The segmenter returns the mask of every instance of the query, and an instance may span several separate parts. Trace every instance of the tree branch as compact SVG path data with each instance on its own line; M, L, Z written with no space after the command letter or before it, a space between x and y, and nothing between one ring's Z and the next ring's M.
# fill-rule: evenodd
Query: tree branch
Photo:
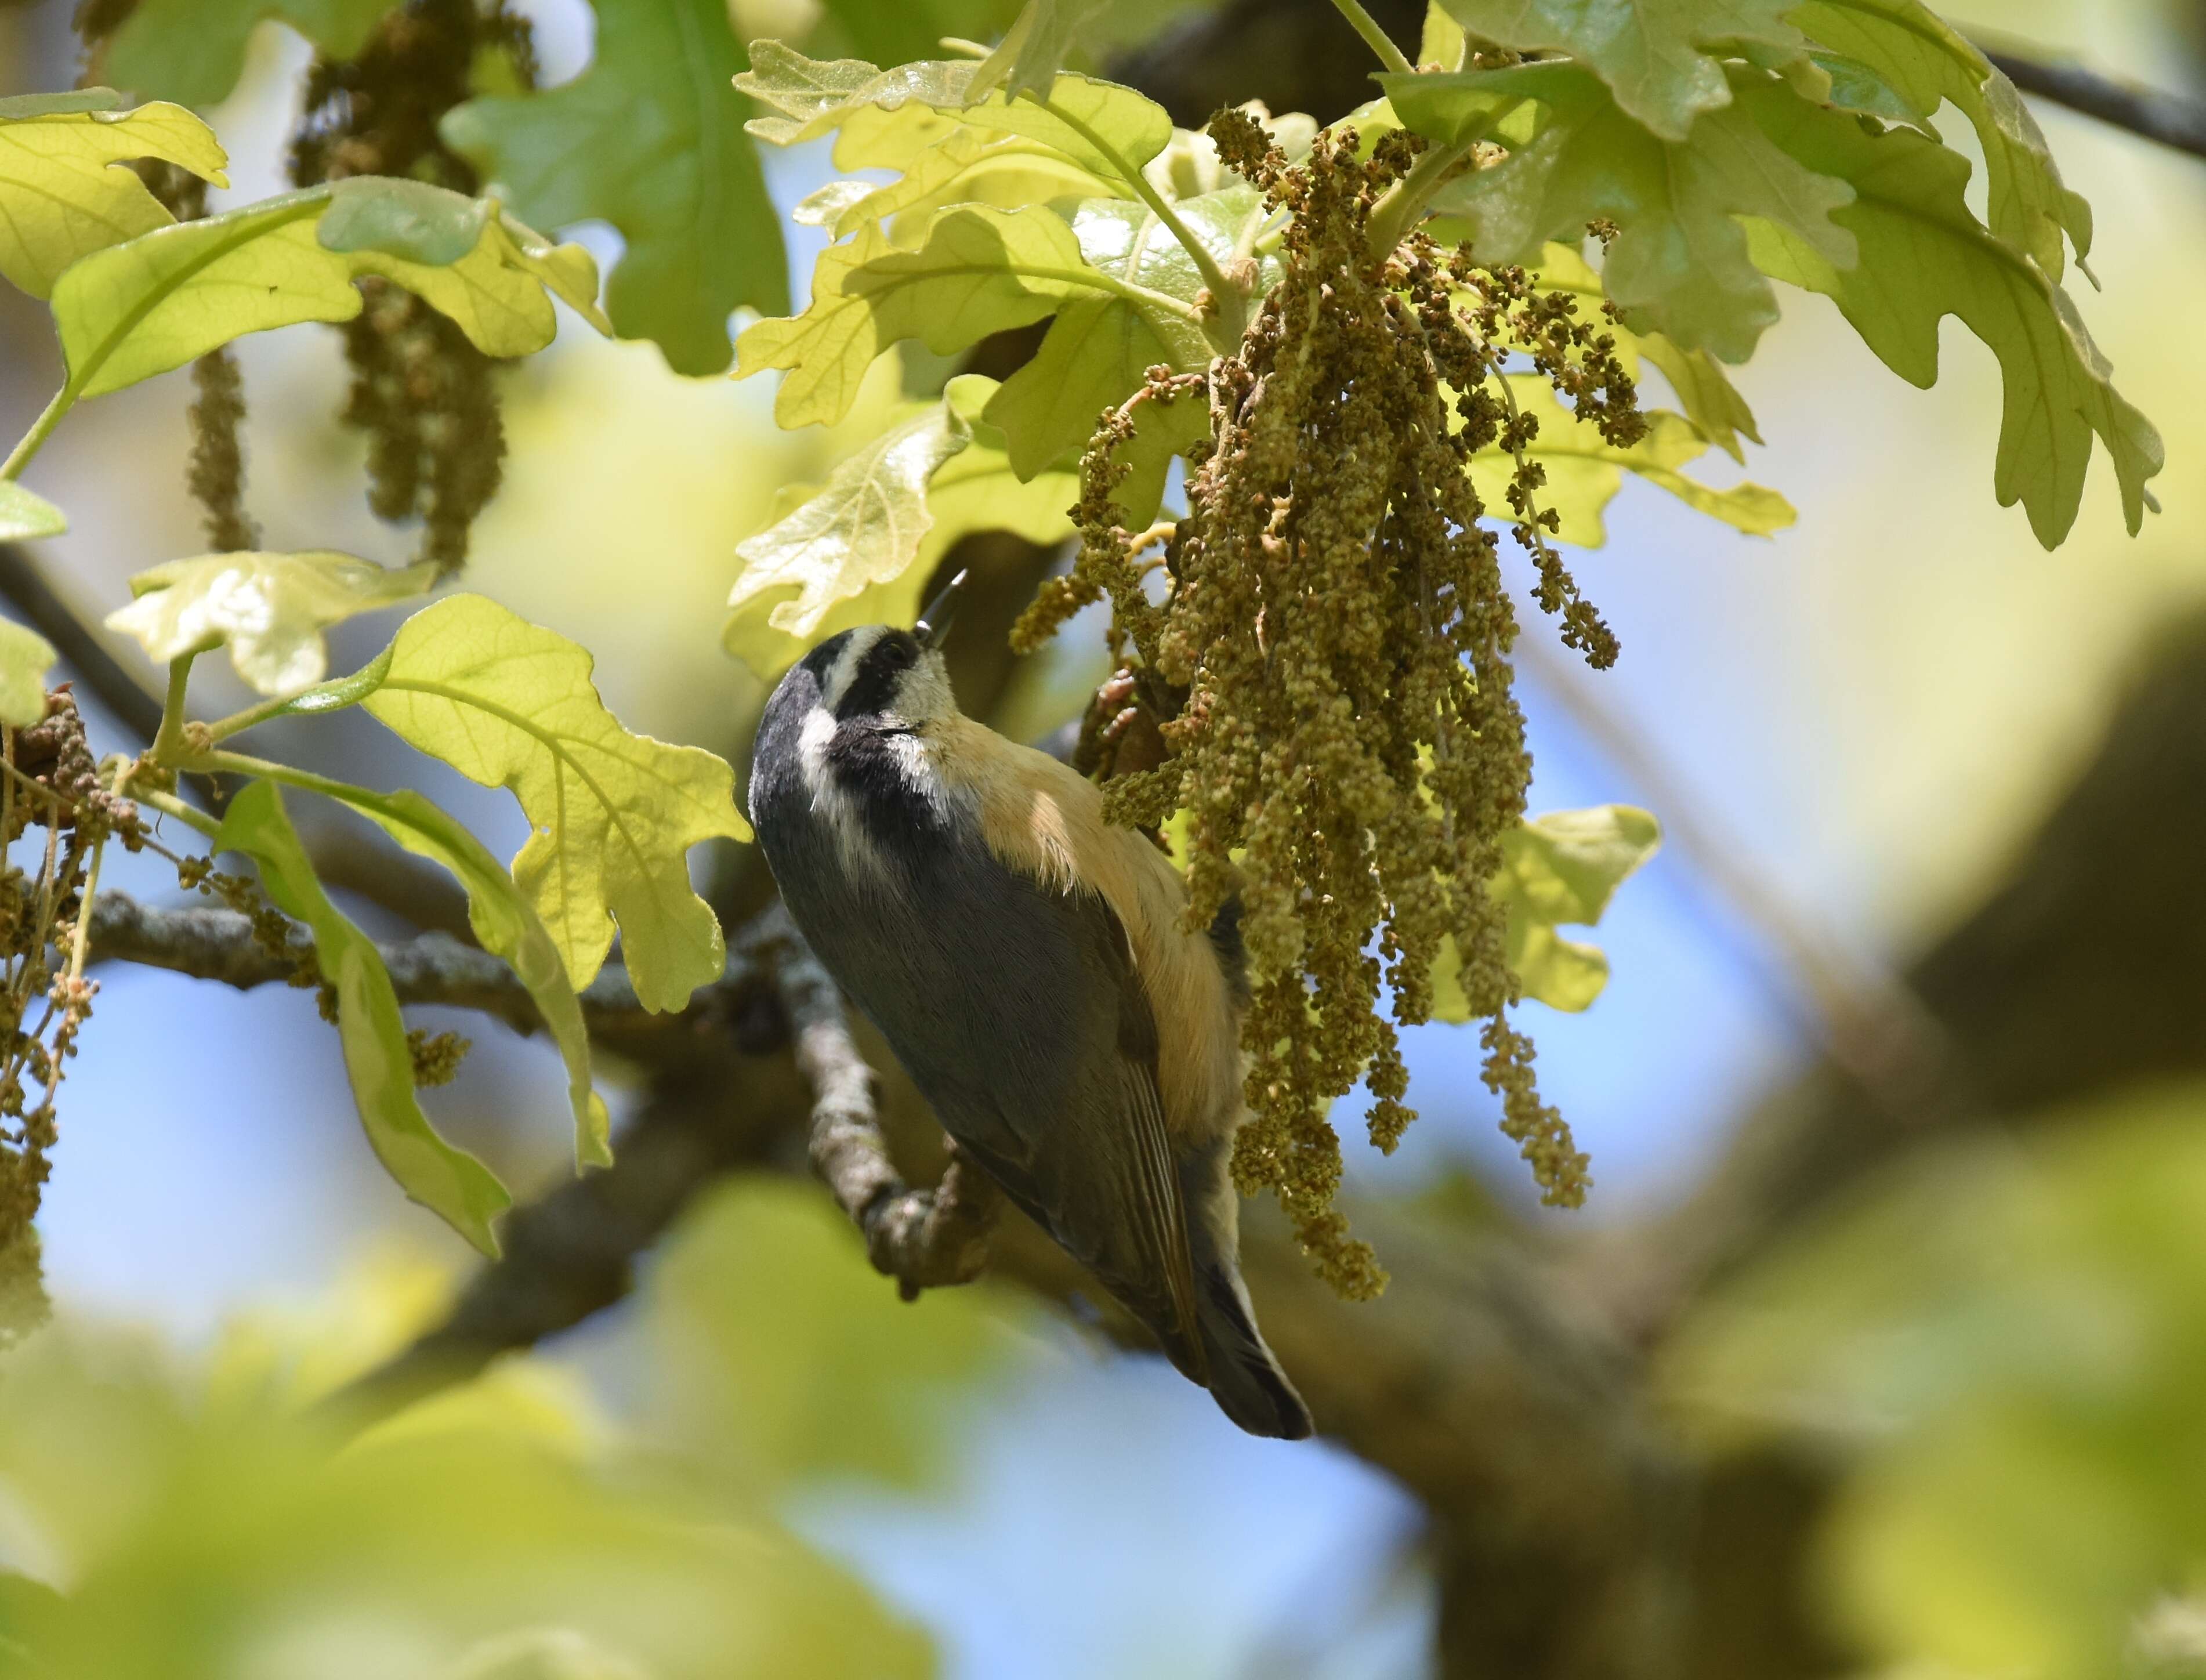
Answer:
M2206 158L2206 104L2090 70L2072 62L2057 62L1980 40L1977 44L1993 64L2024 91L2152 141L2197 158Z

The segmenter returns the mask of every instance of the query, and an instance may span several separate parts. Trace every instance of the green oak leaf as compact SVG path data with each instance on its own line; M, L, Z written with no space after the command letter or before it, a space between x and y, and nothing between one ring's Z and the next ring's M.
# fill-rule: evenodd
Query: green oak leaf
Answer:
M376 1155L408 1197L438 1214L486 1254L495 1259L500 1250L491 1222L510 1205L511 1197L496 1176L476 1158L447 1143L432 1128L416 1100L407 1032L389 975L373 941L336 909L319 881L272 783L253 779L231 801L213 843L216 852L238 852L253 858L270 899L312 930L321 974L337 992L339 1036L360 1117Z
M862 228L856 238L823 252L814 271L813 301L802 316L758 322L738 340L738 378L775 367L789 371L776 396L775 415L784 427L838 421L849 413L866 371L878 354L897 340L918 337L938 355L962 350L989 334L1052 315L1063 299L1087 295L1130 295L1130 284L1088 265L1070 225L1040 206L1011 212L972 205L946 210L931 224L925 243L915 252L894 249L876 224Z
M1547 114L1535 136L1496 166L1465 175L1435 198L1435 206L1466 219L1483 259L1534 262L1548 240L1580 238L1589 220L1607 217L1619 227L1602 270L1607 295L1643 324L1688 349L1705 348L1730 362L1744 361L1778 312L1774 291L1750 259L1740 217L1756 217L1784 228L1833 268L1851 269L1857 259L1853 236L1833 215L1852 199L1851 188L1789 158L1737 104L1706 112L1684 141L1665 141L1624 112L1595 75L1577 65L1555 62L1487 72L1381 78L1405 122L1426 134L1454 133L1460 99L1486 107L1497 92L1539 101ZM1740 69L1733 74L1738 85L1815 110L1784 84Z
M652 1011L679 1010L697 987L719 978L725 965L724 938L712 909L691 889L686 858L691 845L716 836L748 840L750 832L734 804L733 771L712 754L629 733L605 706L592 682L593 659L586 649L477 595L457 595L420 611L399 629L381 682L361 703L393 732L479 783L513 791L534 831L514 861L513 877L555 939L572 985L584 986L604 962L617 920L628 972L641 1003Z
M479 349L497 357L528 354L550 343L557 327L549 293L560 296L604 330L594 303L595 264L579 246L553 246L499 212L495 204L417 182L361 176L323 185L151 233L92 253L69 269L54 289L52 303L75 395L100 395L172 369L242 335L306 321L343 322L361 311L357 277L380 275L420 295L456 322Z
M747 126L752 135L784 146L833 132L868 108L894 112L915 103L981 129L1019 134L1046 144L1085 169L1122 179L1164 152L1172 138L1172 123L1163 107L1124 86L1072 74L1058 74L1045 98L1032 95L1008 100L1000 91L969 104L975 64L965 62L918 63L883 70L860 60L814 61L778 42L754 42L752 69L736 80L738 88L779 115L755 118ZM840 167L857 167L838 153Z
M20 541L63 534L69 528L66 516L59 508L11 480L0 480L0 541Z
M468 829L420 794L408 789L389 794L331 785L322 789L378 824L400 845L445 867L467 893L470 927L482 947L507 962L527 989L563 1058L568 1074L578 1167L611 1165L610 1111L593 1087L588 1036L579 999L556 940L508 870Z
M0 100L0 275L33 296L45 298L66 268L91 253L172 223L175 218L124 164L136 158L159 158L221 187L227 187L226 155L210 128L190 111L173 104L158 103L124 111L112 90L93 89L65 99Z
M1797 15L1798 0L1443 0L1448 12L1470 33L1518 51L1565 52L1600 78L1621 110L1645 130L1666 141L1684 141L1700 116L1730 104L1732 96L1722 60L1726 51L1751 44L1796 58L1804 53L1808 41L1788 18Z
M247 39L258 22L272 17L293 27L334 61L357 57L378 23L397 5L399 0L138 0L112 38L103 69L115 81L140 93L202 107L219 103L236 87L244 66Z
M1635 807L1612 805L1528 818L1502 839L1504 862L1488 890L1507 909L1506 956L1525 996L1571 1013L1588 1009L1605 986L1609 970L1606 956L1595 947L1560 937L1559 926L1597 924L1615 891L1660 847L1660 825L1650 813ZM1444 940L1434 969L1434 1019L1462 1025L1473 1018L1458 977L1459 958L1452 937Z
M1977 134L1987 161L1990 229L2006 243L2036 259L2054 282L2064 273L2064 236L2073 243L2079 261L2088 256L2092 237L2091 211L2084 199L2065 186L2041 129L2011 81L1974 45L1917 0L1807 0L1789 15L1819 42L1858 63L1879 86L1898 95L1911 122L1925 129L1942 100L1949 100L1967 116ZM1834 74L1833 102L1889 117L1889 102L1880 94Z
M1787 230L1763 223L1754 228L1753 257L1766 272L1833 297L1854 328L1893 371L1922 389L1936 382L1940 321L1956 314L2000 359L2006 393L1994 483L2000 506L2023 502L2034 533L2048 550L2065 539L2077 515L2096 431L2114 461L2128 530L2137 532L2149 499L2145 483L2164 466L2164 446L2150 422L2114 390L2110 369L2067 296L2030 258L1984 229L1964 200L1970 165L1957 154L1909 128L1876 132L1860 117L1758 91L1742 101L1775 142L1807 167L1852 182L1859 197L1837 215L1861 245L1861 266L1842 271Z
M730 360L728 319L739 306L773 313L788 308L787 271L778 220L753 149L742 132L748 105L730 84L748 62L730 28L725 0L592 0L598 16L596 58L580 78L543 93L476 99L447 114L443 136L508 197L516 214L549 228L601 217L620 230L627 247L607 285L606 310L620 336L656 341L675 372L695 376L724 371Z
M44 718L47 674L59 657L52 646L39 633L6 619L0 619L0 724L19 728L35 724Z
M1797 513L1780 493L1751 483L1719 491L1685 476L1678 469L1707 453L1709 440L1684 416L1665 411L1649 413L1649 435L1627 450L1604 441L1595 426L1581 421L1559 401L1545 376L1516 374L1509 378L1521 411L1538 419L1538 433L1523 452L1546 471L1539 503L1561 515L1555 535L1564 542L1592 547L1606 541L1602 512L1621 487L1623 473L1631 472L1700 512L1751 535L1768 535L1797 522ZM1489 509L1505 515L1515 459L1496 448L1472 458L1471 481Z
M132 576L133 603L107 616L106 628L133 636L158 663L227 644L237 674L258 693L271 697L289 697L320 682L328 666L324 629L350 617L420 594L434 584L437 568L430 562L391 571L367 560L331 551L276 554L241 551L167 563Z
M1660 332L1637 333L1613 319L1601 322L1601 331L1614 341L1614 354L1636 379L1642 357L1661 372L1677 394L1686 420L1704 439L1744 463L1741 435L1758 444L1762 442L1750 409L1717 360L1703 350L1684 350ZM1581 300L1579 312L1583 319L1598 319L1607 298L1601 276L1587 263L1578 246L1551 243L1534 264L1541 290L1570 292ZM1434 236L1448 243L1444 226L1434 225Z
M845 179L829 183L796 206L793 219L826 227L839 240L869 223L882 223L892 243L906 247L921 241L935 211L951 204L979 203L1006 210L1124 194L1130 189L1082 167L1040 140L960 127L909 159L900 179L885 186Z
M995 50L979 65L970 84L968 95L976 100L999 90L1011 99L1028 91L1046 97L1084 27L1107 0L1028 0Z
M838 466L826 485L800 498L784 517L737 547L746 567L731 593L724 646L765 681L773 679L816 640L858 624L910 623L926 585L949 546L974 532L1005 529L1039 545L1061 541L1073 529L1068 510L1078 496L1077 474L1064 465L1022 481L1014 471L1003 434L981 417L997 384L980 375L953 378L940 400L918 408Z
M1007 434L1014 467L1029 477L1064 455L1084 449L1105 410L1117 408L1142 386L1147 368L1161 364L1182 372L1205 369L1215 354L1196 319L1136 295L1100 294L1067 299L1033 358L1007 380L992 401L987 417ZM1190 257L1147 206L1122 200L1099 200L1081 205L1071 223L1083 256L1094 269L1166 298L1192 304L1204 283ZM1177 208L1184 223L1223 264L1237 257L1237 241L1266 218L1266 206L1254 190L1242 185L1183 201ZM1277 278L1274 261L1263 283Z

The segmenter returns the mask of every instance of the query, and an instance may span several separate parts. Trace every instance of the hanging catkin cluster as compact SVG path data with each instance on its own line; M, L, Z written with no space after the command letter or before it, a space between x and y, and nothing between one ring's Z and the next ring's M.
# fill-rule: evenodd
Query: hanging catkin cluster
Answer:
M1520 411L1509 379L1544 377L1609 439L1625 446L1645 434L1631 380L1570 296L1540 293L1522 270L1485 268L1414 233L1392 251L1369 250L1373 217L1422 144L1392 134L1363 158L1352 130L1321 136L1306 164L1290 168L1251 119L1229 111L1211 124L1222 156L1292 216L1285 240L1285 272L1233 355L1201 377L1153 369L1147 390L1105 420L1086 461L1080 558L1020 627L1032 646L1083 602L1110 596L1115 644L1131 665L1114 692L1147 695L1160 712L1166 761L1109 783L1112 814L1143 828L1185 813L1192 922L1201 926L1237 896L1255 991L1244 1031L1250 1117L1240 1131L1233 1171L1243 1193L1274 1189L1323 1275L1346 1296L1376 1294L1385 1274L1333 1205L1343 1165L1327 1111L1361 1077L1372 1093L1371 1140L1391 1150L1413 1116L1395 1027L1430 1018L1433 965L1451 938L1482 1034L1485 1078L1549 1203L1580 1201L1588 1164L1534 1084L1532 1045L1506 1018L1518 990L1505 956L1505 914L1487 890L1523 808L1530 766L1507 658L1517 629L1469 462L1482 450L1513 460L1505 517L1535 564L1537 599L1560 617L1564 640L1599 666L1613 660L1616 645L1547 541L1556 517L1539 506L1544 470L1526 455L1538 424ZM1164 543L1165 592L1144 589L1146 565L1110 497L1145 405L1205 400L1213 436L1191 458L1186 516ZM1512 351L1539 372L1504 375Z
M365 307L343 331L355 380L343 419L369 435L370 506L384 520L424 519L421 555L447 574L464 563L473 521L498 491L506 446L491 362L450 320L411 294L384 280L362 280ZM316 60L307 82L304 119L292 145L291 175L299 186L365 174L404 177L472 194L480 184L468 163L442 143L438 124L446 111L471 97L480 66L501 63L516 87L533 84L535 63L528 25L498 0L412 0L387 15L359 57L348 61Z

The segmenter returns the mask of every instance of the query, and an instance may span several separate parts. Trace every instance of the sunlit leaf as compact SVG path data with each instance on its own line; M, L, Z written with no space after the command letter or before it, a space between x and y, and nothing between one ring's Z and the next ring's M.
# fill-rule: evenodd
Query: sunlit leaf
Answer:
M1624 114L1665 140L1684 140L1699 116L1730 103L1723 57L1743 44L1756 44L1797 57L1807 43L1791 19L1798 0L1442 0L1449 12L1470 33L1518 51L1565 52L1600 76Z
M21 541L63 534L69 527L67 519L62 509L11 480L0 480L0 541Z
M1495 167L1471 171L1442 191L1434 204L1470 223L1478 255L1488 260L1535 262L1547 241L1580 239L1589 220L1606 217L1619 228L1602 269L1607 293L1640 325L1665 333L1684 349L1706 349L1729 361L1744 361L1778 313L1774 290L1750 258L1744 216L1780 226L1833 270L1851 269L1857 255L1853 235L1832 215L1852 200L1852 188L1790 157L1737 104L1706 112L1684 140L1666 140L1639 126L1589 70L1558 62L1453 75L1381 77L1405 122L1428 134L1454 133L1459 101L1486 106L1497 93L1537 100L1547 112L1537 135ZM1761 87L1766 104L1784 101L1815 110L1786 84L1737 69L1739 87Z
M605 706L592 682L593 659L586 649L477 595L457 595L424 610L400 628L381 683L362 703L399 736L485 785L505 785L518 799L534 831L513 861L513 876L556 941L572 985L585 986L604 962L617 920L628 974L647 1010L680 1010L697 987L719 978L725 963L722 932L712 909L691 888L686 858L692 845L712 837L750 837L734 801L733 773L724 761L701 748L674 746L627 731Z
M417 293L454 320L480 350L498 357L527 354L550 343L557 326L547 288L596 320L593 262L579 247L552 247L497 211L495 205L416 182L356 176L144 235L81 259L56 285L52 301L73 387L80 396L106 393L179 366L239 336L304 321L349 321L363 307L355 277L379 274Z
M765 679L775 677L814 642L848 627L874 623L910 623L937 563L951 544L976 531L1005 530L1043 545L1070 534L1069 509L1078 495L1076 474L1066 468L1042 472L1023 482L1013 470L1002 433L981 418L996 382L971 374L951 380L942 399L903 419L840 465L828 481L766 530L737 546L745 565L731 594L724 645Z
M738 340L739 377L772 368L789 370L776 396L775 415L784 427L838 420L849 412L866 370L882 350L903 337L920 337L937 354L963 350L990 333L1052 315L1064 298L1124 292L1124 283L1087 265L1070 226L1046 208L1008 211L969 206L945 211L931 226L925 244L916 251L894 250L875 226L823 253L815 272L811 305L798 317L759 322Z
M393 1178L410 1198L438 1214L483 1252L495 1258L499 1249L491 1221L510 1205L510 1196L494 1174L474 1157L446 1143L433 1129L416 1100L407 1032L388 974L373 941L338 911L325 894L271 783L253 780L230 803L214 849L244 853L259 864L263 886L277 906L312 929L321 974L337 992L339 1035L360 1117L373 1148Z
M736 81L742 90L780 115L754 119L748 126L754 136L783 146L830 133L868 107L893 111L913 102L953 116L958 122L988 130L1021 134L1049 145L1085 169L1110 176L1140 168L1165 150L1173 134L1170 116L1163 108L1130 87L1070 73L1058 76L1044 101L1032 96L1007 100L1000 91L975 104L967 103L977 65L964 61L910 63L885 70L859 60L816 61L773 41L755 42L753 69Z
M168 98L201 108L226 99L242 74L248 36L261 21L272 16L292 27L333 60L352 59L365 46L373 28L399 0L138 0L125 15L107 49L104 71L117 83L146 96Z
M482 947L506 961L528 992L564 1062L575 1129L575 1155L578 1166L611 1165L610 1116L605 1102L593 1089L588 1036L575 989L550 931L504 866L466 828L417 792L407 789L389 795L356 788L325 789L382 827L402 846L447 868L467 892L470 927Z
M1183 372L1207 368L1214 353L1198 324L1189 317L1125 295L1101 294L1067 300L1033 358L1006 381L992 402L987 415L1009 438L1013 466L1027 475L1086 445L1104 409L1115 408L1141 387L1147 368L1161 364ZM1191 304L1205 283L1189 254L1146 206L1116 199L1083 203L1072 221L1082 254L1094 268L1152 291ZM1177 210L1196 238L1221 262L1231 260L1243 235L1264 218L1264 206L1252 188L1236 187L1179 204Z
M2065 187L2042 131L2012 84L1977 48L1918 0L1810 0L1791 11L1791 20L1822 43L1861 64L1881 86L1897 92L1914 121L1926 126L1942 99L1953 101L1976 128L1987 162L1991 229L2012 247L2035 258L2056 283L2064 272L2064 234L2080 259L2088 256L2092 237L2091 211L2084 198ZM1876 92L1851 84L1833 89L1835 102L1890 116Z
M601 217L622 233L626 250L607 282L606 309L618 334L658 342L674 371L696 376L725 370L730 360L728 318L742 305L775 314L789 307L786 269L778 217L742 125L749 107L730 82L748 64L723 0L595 0L597 56L580 78L541 93L478 99L452 110L441 125L446 140L507 195L516 214L549 228Z
M1546 486L1537 493L1541 507L1558 512L1562 521L1554 534L1563 542L1597 547L1607 539L1601 515L1628 471L1702 513L1751 535L1768 535L1796 523L1797 513L1781 494L1750 482L1720 491L1700 483L1678 470L1704 455L1709 445L1703 433L1681 416L1664 410L1649 413L1648 436L1627 450L1606 443L1595 426L1579 420L1558 400L1544 376L1511 376L1519 409L1537 418L1540 429L1523 453L1545 468ZM1490 511L1508 518L1507 491L1515 468L1514 457L1498 450L1485 450L1472 460L1471 479Z
M154 104L124 111L111 90L91 89L78 94L0 100L0 275L34 296L45 298L63 271L85 255L172 223L174 218L124 163L140 158L162 159L226 188L226 155L210 128L190 112L173 104Z
M1831 296L1874 351L1899 376L1924 389L1936 382L1940 321L1955 314L1998 355L2006 390L1994 486L2000 506L2022 501L2037 539L2049 550L2073 527L2096 432L2113 459L2129 531L2141 528L2148 480L2162 469L2165 449L2151 423L2114 390L2110 370L2068 297L2032 260L1981 225L1966 206L1967 160L1905 128L1875 133L1857 118L1760 89L1743 95L1743 104L1777 144L1807 167L1852 182L1860 196L1836 216L1860 244L1861 266L1839 268L1790 230L1764 223L1754 226L1754 259L1767 272Z
M350 617L420 594L434 583L437 569L429 562L392 571L352 556L327 551L290 553L226 552L164 563L130 578L134 601L108 616L105 627L135 638L158 664L227 643L237 673L259 693L273 697L292 694L319 682L328 668L324 629Z
M1047 95L1088 21L1104 8L1106 0L1028 0L998 47L977 67L968 95L977 99L998 90L1011 99L1030 90L1039 95Z
M1528 819L1503 839L1504 865L1488 889L1507 911L1506 956L1525 997L1572 1013L1589 1007L1604 987L1609 973L1607 957L1595 947L1560 937L1559 926L1597 923L1618 887L1654 853L1660 843L1660 826L1649 813L1634 807L1611 805ZM1459 980L1459 956L1452 937L1445 940L1433 971L1434 1020L1462 1024L1474 1018Z
M933 211L952 204L978 203L1008 210L1059 201L1071 201L1130 190L1083 168L1040 140L960 127L911 158L900 179L886 185L839 179L808 198L794 212L795 219L826 227L841 239L869 222L883 223L893 243L908 247L922 238Z
M47 674L59 656L45 637L27 628L0 617L0 724L23 728L37 723L44 717Z

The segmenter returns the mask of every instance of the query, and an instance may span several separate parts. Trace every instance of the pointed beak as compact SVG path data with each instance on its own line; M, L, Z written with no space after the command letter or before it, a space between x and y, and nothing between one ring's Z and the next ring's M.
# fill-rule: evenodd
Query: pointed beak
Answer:
M923 646L931 651L938 648L946 635L955 614L960 593L968 575L967 570L960 569L927 606L915 624L914 634Z

